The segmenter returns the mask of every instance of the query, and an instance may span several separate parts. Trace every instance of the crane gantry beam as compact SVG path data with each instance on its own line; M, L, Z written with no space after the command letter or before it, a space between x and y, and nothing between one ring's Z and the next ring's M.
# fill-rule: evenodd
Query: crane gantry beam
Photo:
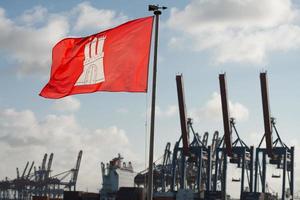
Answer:
M176 76L177 92L178 97L179 113L180 117L181 133L183 145L183 149L184 155L188 155L189 151L189 136L187 122L187 116L184 93L183 79L182 75L178 75Z
M263 112L264 122L265 138L267 153L269 157L272 157L272 129L271 118L269 101L268 84L267 77L267 73L265 72L261 73L260 74L260 80L261 90L262 102Z
M230 121L230 115L228 102L227 93L226 74L224 73L225 74L220 74L219 77L220 90L222 109L223 120L224 132L224 140L226 145L226 149L227 155L231 157L232 155L232 129Z

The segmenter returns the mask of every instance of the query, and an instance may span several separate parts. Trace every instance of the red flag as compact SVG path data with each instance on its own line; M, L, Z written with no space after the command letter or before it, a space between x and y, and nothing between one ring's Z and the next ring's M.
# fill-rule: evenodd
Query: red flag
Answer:
M98 91L123 92L147 92L148 72L149 56L150 52L153 16L130 21L119 26L87 37L79 38L67 38L62 40L55 45L52 52L52 65L49 83L42 89L40 95L47 98L59 98L70 95L82 93L90 93Z

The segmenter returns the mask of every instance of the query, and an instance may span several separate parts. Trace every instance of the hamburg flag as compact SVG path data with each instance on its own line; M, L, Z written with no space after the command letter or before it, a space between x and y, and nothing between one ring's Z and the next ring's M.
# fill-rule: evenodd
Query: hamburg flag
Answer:
M70 95L84 93L90 93L98 91L121 92L147 92L148 70L151 42L153 16L130 21L114 28L86 37L80 38L67 38L62 40L55 45L52 51L52 62L50 79L46 86L42 89L40 95L46 98L61 98Z

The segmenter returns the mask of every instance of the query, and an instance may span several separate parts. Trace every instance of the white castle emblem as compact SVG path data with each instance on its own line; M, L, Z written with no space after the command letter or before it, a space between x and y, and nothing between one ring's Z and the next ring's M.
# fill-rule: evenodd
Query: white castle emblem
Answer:
M105 81L103 66L103 62L104 54L103 49L105 38L106 37L102 37L98 38L95 38L90 42L85 45L84 52L83 72L82 73L78 79L75 85L87 85L99 83Z

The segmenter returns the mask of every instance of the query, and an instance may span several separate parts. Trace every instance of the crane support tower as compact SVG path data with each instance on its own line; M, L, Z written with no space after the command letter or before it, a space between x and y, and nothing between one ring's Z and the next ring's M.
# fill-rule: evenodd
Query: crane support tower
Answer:
M263 112L264 122L264 134L256 150L255 169L255 176L254 193L267 193L267 163L269 163L269 166L274 166L277 170L282 172L282 176L277 174L272 174L272 178L282 179L281 184L281 200L294 199L294 147L288 147L282 140L276 127L276 123L275 118L272 118L271 115L269 101L268 85L267 72L262 72L264 73L260 73L260 77L261 91ZM265 139L265 147L262 147L263 141Z
M185 199L183 200L194 199L205 199L206 191L210 191L212 188L212 179L214 170L214 161L213 157L216 153L216 149L217 145L220 141L219 134L217 131L213 134L212 144L208 144L209 133L205 132L201 137L194 129L192 119L187 117L186 107L184 94L183 79L183 75L176 75L176 81L177 91L181 132L180 136L173 148L173 152L170 151L170 143L167 143L161 164L155 163L154 174L154 199L169 199L178 200ZM148 173L146 169L135 177L135 183L139 186L144 184Z
M19 169L17 167L17 178L13 179L5 178L5 180L0 181L0 200L30 200L33 196L37 196L43 198L51 198L55 199L60 198L63 196L65 190L75 190L82 155L82 151L80 151L77 158L76 166L70 170L65 171L61 173L55 175L51 175L52 171L52 163L54 155L55 154L51 153L47 161L48 154L44 154L43 159L40 166L34 166L35 162L31 163L30 168L28 161L20 177ZM70 180L66 180L69 176Z
M213 189L206 198L209 199L227 199L227 165L230 163L236 165L236 167L241 169L241 173L239 178L233 178L232 181L235 182L240 182L240 199L244 199L246 188L248 188L251 193L253 190L253 175L254 147L249 147L240 137L235 125L235 119L230 117L227 94L226 75L225 73L219 75L220 92L221 96L222 110L224 130L224 135L222 139L218 144L216 149L215 162L215 170L213 184ZM235 134L236 140L232 140L233 133ZM227 162L229 157L229 163Z

